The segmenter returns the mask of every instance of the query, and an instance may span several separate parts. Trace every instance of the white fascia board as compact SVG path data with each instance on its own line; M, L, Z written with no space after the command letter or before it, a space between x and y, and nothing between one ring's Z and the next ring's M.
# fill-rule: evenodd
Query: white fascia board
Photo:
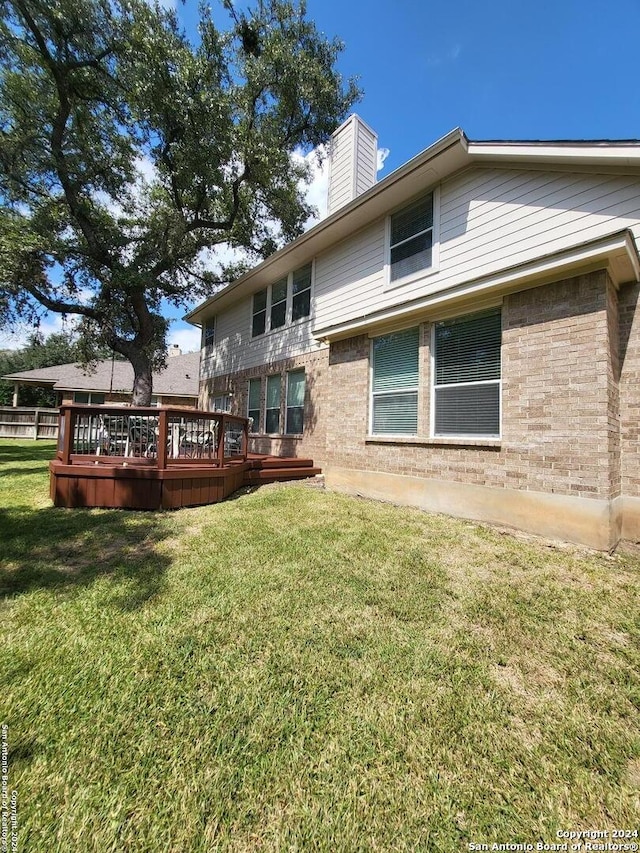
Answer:
M232 283L223 288L183 317L186 322L198 326L208 317L236 302L238 298L249 295L311 260L317 255L401 205L419 193L435 185L450 174L469 164L467 153L468 140L461 128L456 128L353 200L325 218L312 228Z
M541 285L589 270L606 268L616 286L631 281L640 281L640 257L631 231L627 229L570 249L502 270L492 275L460 284L418 299L351 320L345 323L313 330L314 336L320 340L329 341L364 333L373 326L382 326L420 315L458 302L462 303L485 300L489 297Z
M521 144L499 143L479 143L469 142L468 153L472 162L502 162L551 164L566 164L592 166L614 166L640 168L640 143L611 142L598 144L569 142Z

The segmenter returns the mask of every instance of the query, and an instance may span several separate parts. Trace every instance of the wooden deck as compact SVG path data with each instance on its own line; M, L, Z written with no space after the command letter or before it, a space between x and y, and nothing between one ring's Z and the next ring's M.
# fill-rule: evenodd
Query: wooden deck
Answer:
M60 413L58 457L50 462L50 492L54 505L62 507L98 507L148 510L169 509L215 503L223 500L244 486L311 477L321 472L310 459L276 457L248 453L248 423L246 419L222 413L169 408L153 409L71 406L62 406Z

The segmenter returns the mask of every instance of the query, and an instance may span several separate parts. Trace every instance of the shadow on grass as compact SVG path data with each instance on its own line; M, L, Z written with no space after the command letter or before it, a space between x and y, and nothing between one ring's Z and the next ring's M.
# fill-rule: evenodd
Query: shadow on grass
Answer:
M161 514L107 510L69 510L53 508L37 509L26 506L0 509L0 595L13 596L38 589L63 588L69 589L85 587L106 574L118 582L116 593L123 587L126 591L118 595L111 601L122 610L132 610L142 606L162 590L170 558L157 550L158 543L167 536L167 527Z
M4 441L0 446L0 464L15 463L20 463L47 462L56 457L56 443L53 441L40 442L24 440ZM19 474L20 469L16 469Z

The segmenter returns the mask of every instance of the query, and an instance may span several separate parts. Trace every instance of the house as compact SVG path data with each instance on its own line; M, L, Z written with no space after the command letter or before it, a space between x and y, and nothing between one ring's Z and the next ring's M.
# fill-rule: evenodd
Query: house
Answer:
M375 178L376 135L355 115L333 134L328 217L192 311L186 319L202 327L200 402L205 409L220 395L230 395L232 411L253 417L253 451L312 457L324 470L328 487L459 516L510 525L532 532L609 550L622 538L640 539L640 316L637 310L640 274L640 141L472 142L457 128L378 183Z
M6 374L2 379L14 382L13 407L19 406L19 390L21 385L32 385L48 387L57 392L58 404L73 403L100 405L104 404L125 405L130 403L134 376L130 362L107 359L98 362L94 370L87 370L79 364L73 363ZM197 406L198 398L200 352L182 354L178 347L169 349L166 368L153 373L153 405Z

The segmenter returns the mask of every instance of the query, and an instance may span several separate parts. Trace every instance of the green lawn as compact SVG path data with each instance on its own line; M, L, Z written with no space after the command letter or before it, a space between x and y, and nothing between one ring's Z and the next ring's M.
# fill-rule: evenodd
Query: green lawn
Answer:
M58 510L49 506L47 462L53 445L0 442L0 556L3 584L0 718L8 725L10 789L17 788L21 851L91 853L155 851L464 851L470 843L558 842L557 830L638 829L640 769L640 557L631 549L609 556L510 534L476 524L294 485L259 489L219 505L168 513Z

